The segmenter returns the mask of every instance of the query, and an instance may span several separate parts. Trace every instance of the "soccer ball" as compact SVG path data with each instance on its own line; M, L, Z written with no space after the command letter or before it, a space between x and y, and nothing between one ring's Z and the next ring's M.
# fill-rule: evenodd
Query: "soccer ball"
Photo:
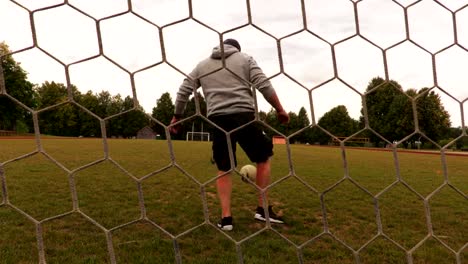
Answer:
M255 166L251 165L246 165L241 168L240 173L244 182L248 182L247 178L248 179L253 182L255 183L257 170Z

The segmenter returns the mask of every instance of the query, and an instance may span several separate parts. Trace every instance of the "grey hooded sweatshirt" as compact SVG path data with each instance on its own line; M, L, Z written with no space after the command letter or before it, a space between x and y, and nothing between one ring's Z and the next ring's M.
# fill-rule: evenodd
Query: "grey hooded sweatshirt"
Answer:
M175 115L182 115L190 95L193 94L193 90L201 86L207 105L207 116L222 115L244 112L255 112L254 101L251 88L252 86L259 90L267 100L274 93L274 89L268 79L252 57L246 54L241 52L233 46L224 43L224 50L226 66L229 70L224 69L222 65L222 54L219 46L215 47L210 57L200 62L183 82L178 91L175 106Z

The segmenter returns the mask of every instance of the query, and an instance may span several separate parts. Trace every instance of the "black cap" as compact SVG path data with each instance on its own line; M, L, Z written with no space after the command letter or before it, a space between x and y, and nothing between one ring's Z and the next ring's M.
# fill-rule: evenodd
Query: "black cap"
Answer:
M236 47L240 52L241 50L241 49L240 45L238 41L234 39L227 39L222 43L226 44Z

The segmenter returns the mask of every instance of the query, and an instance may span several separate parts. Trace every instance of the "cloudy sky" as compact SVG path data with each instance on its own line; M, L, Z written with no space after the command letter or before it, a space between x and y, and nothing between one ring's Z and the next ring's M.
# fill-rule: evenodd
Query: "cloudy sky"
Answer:
M451 115L452 126L462 125L461 104L465 107L465 125L468 121L468 80L468 0L445 0L437 2L432 0L364 0L360 1L340 0L304 0L305 6L303 10L300 0L228 0L133 0L130 13L127 0L69 0L67 6L58 0L15 0L0 0L0 42L5 41L14 52L14 57L29 74L29 80L36 84L51 81L66 83L65 67L69 65L70 81L83 93L91 90L96 93L106 89L112 94L133 95L130 75L134 74L135 95L146 112L151 112L161 94L168 91L175 100L178 85L200 60L209 56L212 48L218 44L220 36L238 38L243 51L253 56L273 83L287 111L297 112L304 106L310 116L312 104L316 121L326 112L338 105L346 105L352 118L359 119L362 99L358 93L364 93L368 83L373 77L386 75L401 84L404 89L430 87L441 96L444 105ZM259 110L269 111L270 105L259 95ZM281 46L282 69L277 48L277 39ZM164 48L162 52L159 28L162 28ZM332 48L335 53L337 74L335 77ZM405 22L405 11L408 18L408 31ZM313 105L309 100L308 92L311 91ZM247 3L250 2L250 25ZM357 2L357 17L353 2ZM35 34L38 46L32 42ZM100 43L104 52L100 56ZM384 53L387 64L385 68Z

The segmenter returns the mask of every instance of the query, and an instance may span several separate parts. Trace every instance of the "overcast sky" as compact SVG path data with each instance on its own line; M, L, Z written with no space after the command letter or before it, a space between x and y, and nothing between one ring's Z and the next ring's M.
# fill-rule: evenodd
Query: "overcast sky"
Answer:
M158 28L189 17L189 0L132 0L132 10L146 20L130 13L106 19L105 18L128 10L127 0L68 0L70 4L91 16L86 16L67 5L33 12L37 43L45 52L36 47L14 54L15 58L29 74L28 79L35 84L51 81L66 83L65 66L70 64L70 81L83 93L91 90L96 93L107 89L112 95L133 96L130 73L135 73L136 96L146 112L151 112L162 93L169 92L174 101L178 87L185 76L176 69L188 74L199 61L209 56L213 47L219 44L219 33L230 31L223 36L239 39L243 51L253 56L268 76L275 76L271 80L287 111L298 112L302 106L311 114L308 90L312 90L313 104L316 122L326 112L338 105L345 105L353 118L359 119L361 107L360 93L364 93L369 81L375 76L386 77L382 51L386 52L388 77L401 84L404 89L430 87L441 96L443 104L450 114L453 126L460 126L462 121L460 103L468 99L468 12L468 0L443 0L446 9L433 0L412 1L408 0L362 0L357 5L359 28L356 27L353 0L305 0L306 19L303 19L301 0L249 0L253 25L249 25L246 0L192 0L193 17L212 28L205 27L192 18L163 28L166 59L173 67L163 61ZM5 41L13 52L33 46L33 36L28 12L64 2L56 0L16 0L22 7L8 0L0 0L0 42ZM100 54L96 23L100 29L104 55L75 64L74 63ZM275 37L280 40L285 75L281 71ZM406 40L404 8L418 2L407 9L410 41ZM259 110L268 111L271 106L259 95ZM334 75L331 46L334 46L338 76ZM308 29L319 37L303 30L305 21ZM468 124L468 110L465 109L465 124ZM457 23L456 32L453 25L453 16ZM434 69L431 53L435 55ZM228 31L244 25L240 30ZM455 33L460 47L455 44ZM358 30L364 38L355 34ZM468 109L468 101L463 106ZM256 28L262 28L267 34Z

